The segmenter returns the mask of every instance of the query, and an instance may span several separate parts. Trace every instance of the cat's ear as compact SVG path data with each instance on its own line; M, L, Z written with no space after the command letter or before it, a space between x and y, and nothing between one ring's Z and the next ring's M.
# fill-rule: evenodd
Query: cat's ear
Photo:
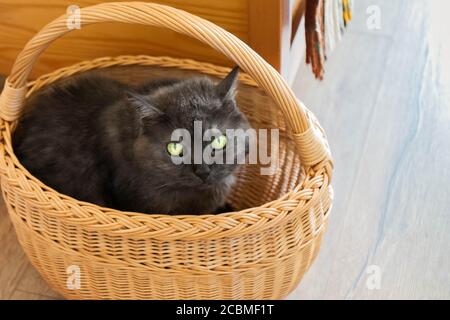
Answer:
M224 100L230 99L231 100L235 98L236 91L238 83L239 68L237 65L216 87L217 93L220 97Z
M160 110L155 107L143 96L137 93L129 91L126 92L126 97L130 104L135 108L141 119L147 118L154 118L159 116L163 114Z

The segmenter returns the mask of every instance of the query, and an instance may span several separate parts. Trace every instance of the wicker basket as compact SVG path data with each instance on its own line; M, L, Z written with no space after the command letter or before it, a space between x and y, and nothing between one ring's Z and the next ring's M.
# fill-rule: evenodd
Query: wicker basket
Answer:
M243 42L214 24L177 9L150 3L121 3L98 4L81 10L82 26L102 22L127 22L164 27L195 38L215 48L241 67L247 73L241 75L238 102L254 128L278 128L280 132L279 170L273 175L261 175L258 165L247 165L240 171L237 184L229 200L240 211L216 215L149 215L119 211L79 201L56 192L35 178L19 163L12 148L11 136L25 100L31 93L59 79L81 72L107 72L113 76L145 74L159 77L161 73L182 76L199 73L222 78L230 69L196 61L166 57L130 56L97 59L58 70L27 83L30 71L41 53L54 40L69 32L66 26L66 15L54 20L31 39L19 55L7 80L0 101L0 168L2 192L20 242L32 263L52 288L68 298L157 299L277 299L285 296L294 289L318 253L331 205L332 191L330 185L332 162L324 133L313 116L297 99L279 74ZM80 286L69 284L76 270ZM123 72L123 68L129 68L144 72Z

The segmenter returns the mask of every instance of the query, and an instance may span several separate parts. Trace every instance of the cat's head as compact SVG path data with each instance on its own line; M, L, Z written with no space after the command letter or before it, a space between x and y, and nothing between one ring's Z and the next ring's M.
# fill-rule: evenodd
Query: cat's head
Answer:
M247 130L249 125L244 115L237 107L235 99L238 77L238 69L234 68L223 80L216 84L206 77L188 79L166 84L148 92L128 95L129 103L137 111L141 128L141 132L135 143L134 149L139 162L157 174L167 179L167 185L175 185L189 187L212 186L228 181L237 166L238 158L242 159L248 151L248 142L237 141L239 137L228 134L233 130Z

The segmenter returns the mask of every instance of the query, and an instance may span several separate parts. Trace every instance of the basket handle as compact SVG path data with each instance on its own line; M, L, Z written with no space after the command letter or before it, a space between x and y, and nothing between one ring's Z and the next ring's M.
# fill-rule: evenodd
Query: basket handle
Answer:
M306 108L298 101L286 82L277 71L246 44L235 36L215 24L181 10L160 4L137 2L110 2L87 7L80 10L80 18L81 26L104 22L114 22L133 23L167 28L177 32L197 39L225 55L253 78L274 100L281 110L288 124L293 131L295 140L304 165L313 165L330 158L330 154L325 141L309 117ZM5 83L5 87L0 99L0 117L7 121L13 121L19 118L24 103L26 91L26 84L33 66L42 52L55 40L72 31L66 25L69 15L65 14L49 23L32 38L18 56L14 64L10 75Z

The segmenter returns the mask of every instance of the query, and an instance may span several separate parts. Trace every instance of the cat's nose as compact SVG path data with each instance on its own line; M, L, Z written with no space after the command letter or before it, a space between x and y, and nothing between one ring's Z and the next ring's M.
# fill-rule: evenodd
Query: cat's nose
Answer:
M198 166L200 167L196 167L194 171L197 176L203 181L206 181L210 173L210 168L207 166Z

